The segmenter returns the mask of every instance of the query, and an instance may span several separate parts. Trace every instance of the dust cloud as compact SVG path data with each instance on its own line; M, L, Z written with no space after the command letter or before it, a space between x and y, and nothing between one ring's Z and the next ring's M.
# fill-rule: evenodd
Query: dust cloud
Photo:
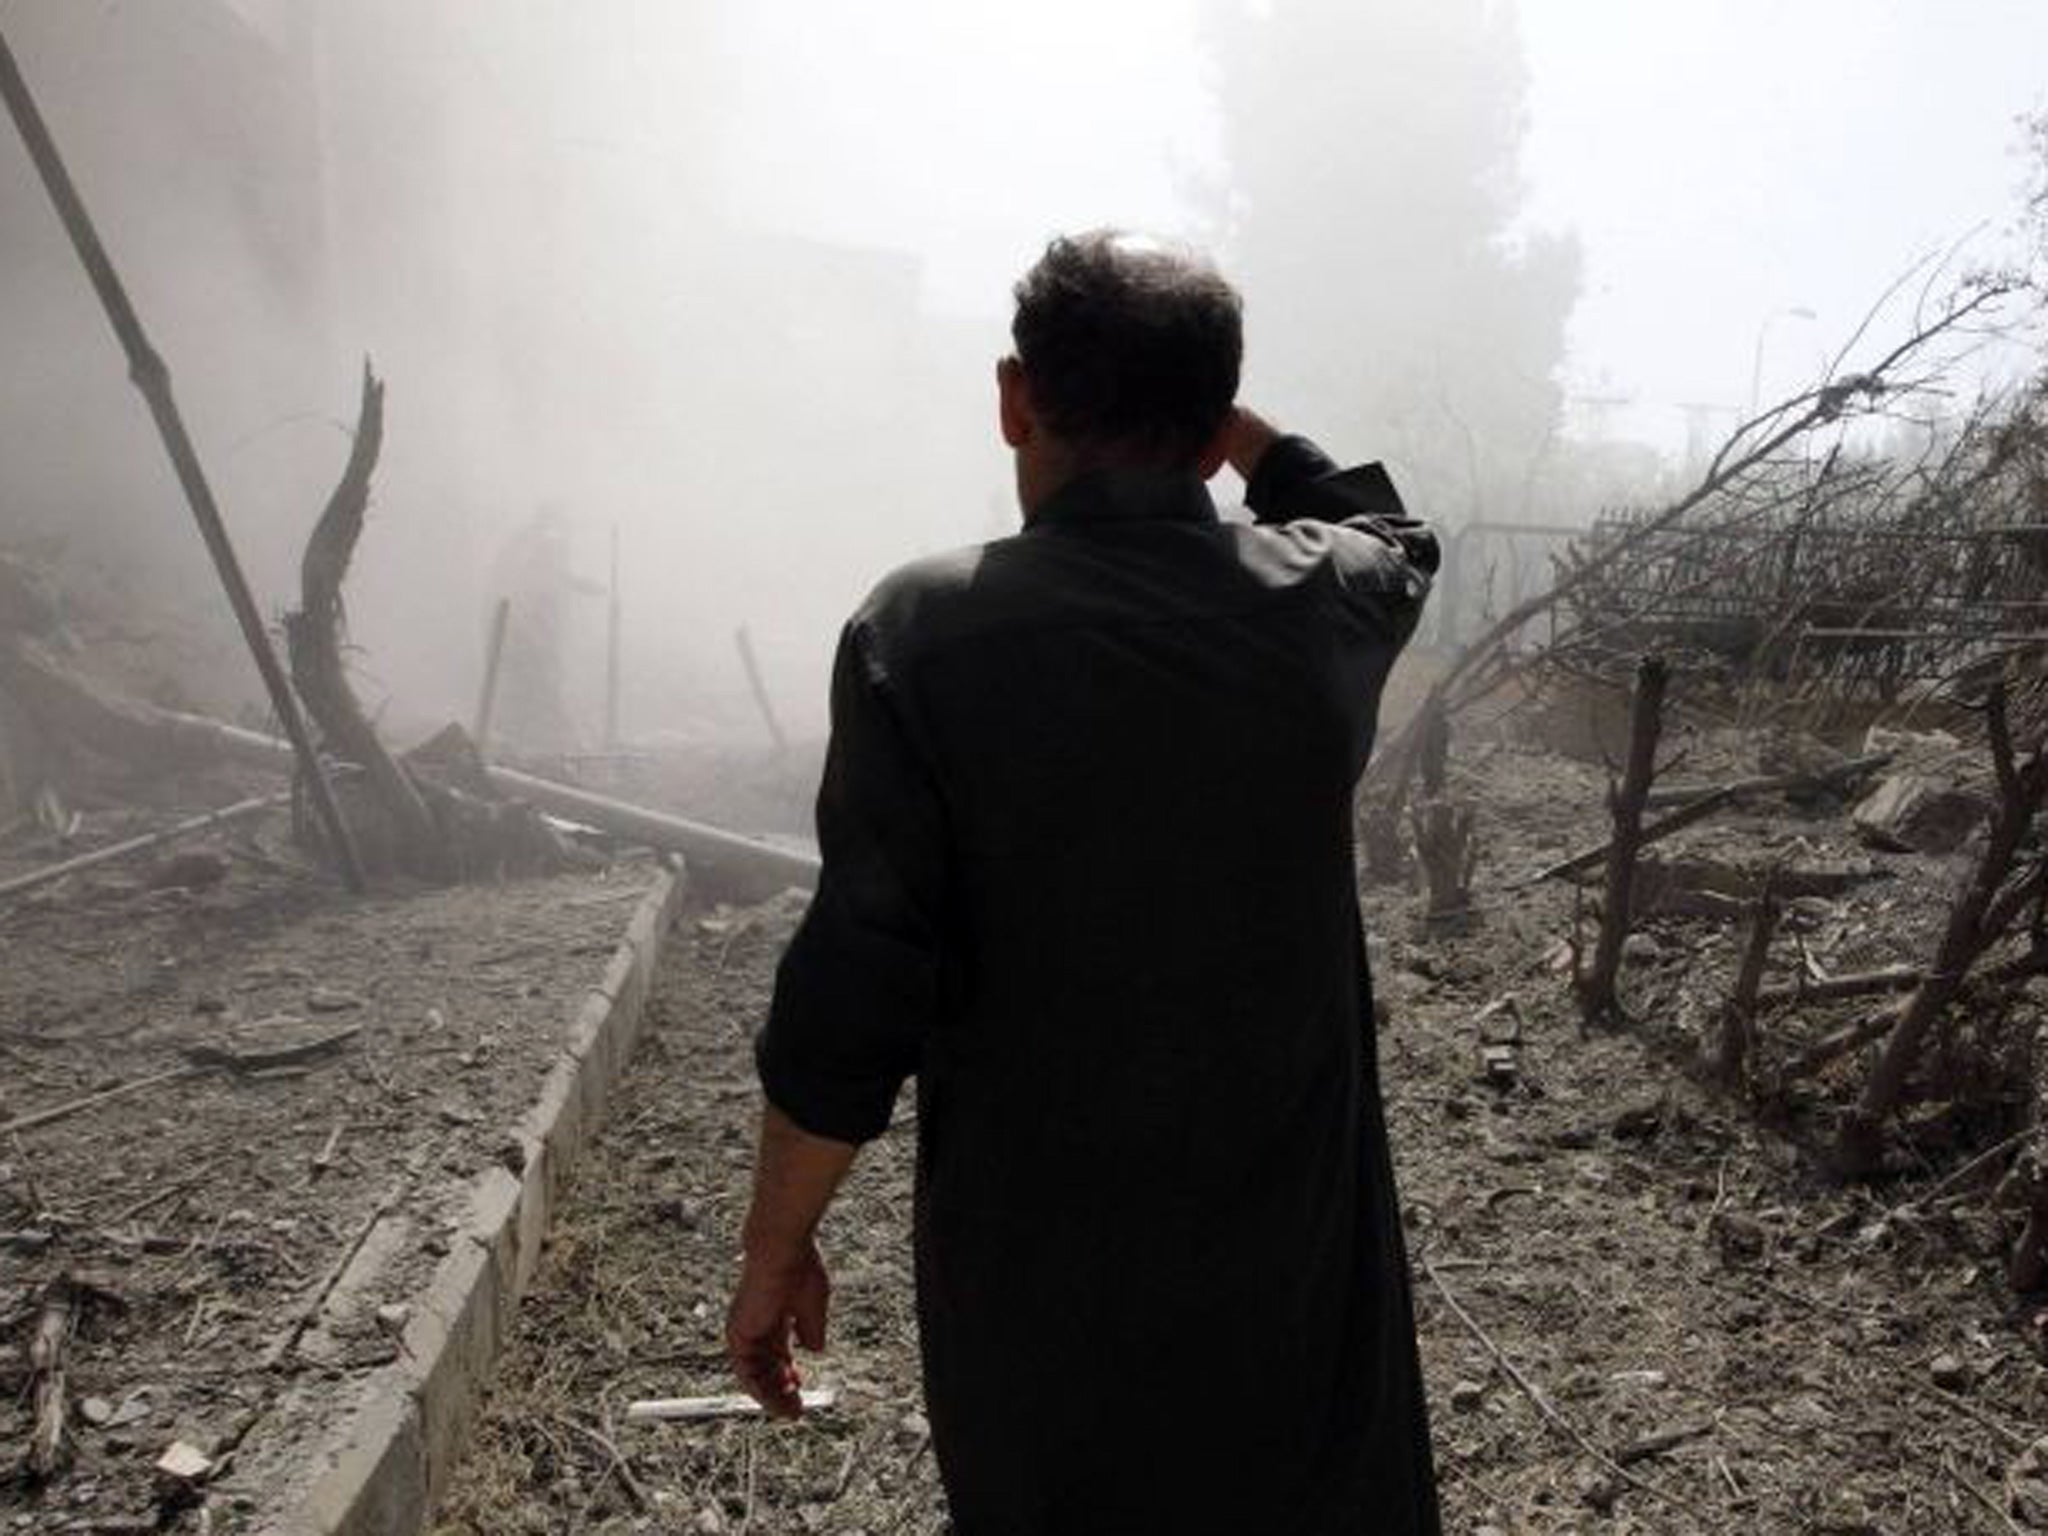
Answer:
M512 599L515 671L546 682L521 723L559 748L598 741L613 540L619 552L625 732L635 738L759 735L733 636L746 625L777 708L799 736L821 730L827 658L839 620L879 573L915 553L1007 532L1015 517L994 424L990 366L1006 345L1006 283L1053 231L1104 222L1148 225L1215 246L1248 290L1251 389L1342 452L1388 457L1428 516L1582 521L1601 506L1654 492L1679 466L1659 447L1587 431L1571 328L1590 267L1568 217L1531 216L1531 52L1516 8L1493 2L1149 0L1128 7L836 6L529 0L486 7L405 0L11 0L0 17L175 381L265 610L292 606L299 549L341 466L363 358L389 382L387 444L349 595L360 685L401 730L469 716L494 602ZM10 133L0 164L0 538L162 638L158 697L224 709L257 696L160 451L68 247Z

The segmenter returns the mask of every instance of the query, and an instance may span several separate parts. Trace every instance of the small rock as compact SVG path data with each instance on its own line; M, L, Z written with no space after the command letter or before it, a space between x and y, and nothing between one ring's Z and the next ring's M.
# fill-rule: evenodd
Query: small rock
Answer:
M708 1536L719 1536L727 1530L727 1523L723 1514L716 1505L707 1505L699 1514L693 1524L693 1529Z
M202 994L195 998L192 1005L192 1010L196 1015L209 1016L216 1016L224 1014L228 1011L228 1005L225 999L213 994Z
M379 1324L390 1332L398 1333L403 1331L410 1319L411 1309L409 1305L402 1303L390 1303L378 1307L375 1314Z
M912 1411L905 1414L899 1422L899 1427L903 1434L909 1437L921 1439L929 1435L930 1431L929 1422L922 1413Z
M1485 1401L1486 1392L1483 1384L1467 1379L1462 1379L1454 1383L1450 1393L1450 1404L1454 1410L1462 1412L1473 1412L1478 1410Z
M1625 961L1634 964L1648 964L1659 960L1663 953L1663 945L1652 935L1644 931L1627 935L1622 947L1622 954Z
M354 993L330 988L315 988L307 998L307 1006L310 1012L327 1014L345 1012L360 1009L365 1006L365 999Z
M87 1423L95 1427L103 1427L109 1423L114 1413L114 1406L103 1397L89 1396L81 1400L79 1407L80 1416Z
M1946 1391L1959 1392L1968 1390L1972 1383L1972 1373L1967 1363L1958 1355L1947 1351L1936 1356L1930 1365L1930 1377L1935 1386Z
M150 1416L152 1406L150 1395L145 1389L129 1393L112 1412L107 1422L107 1428L117 1428L141 1422Z
M194 1484L204 1481L214 1470L214 1462L189 1441L174 1441L153 1464L159 1474L175 1483Z

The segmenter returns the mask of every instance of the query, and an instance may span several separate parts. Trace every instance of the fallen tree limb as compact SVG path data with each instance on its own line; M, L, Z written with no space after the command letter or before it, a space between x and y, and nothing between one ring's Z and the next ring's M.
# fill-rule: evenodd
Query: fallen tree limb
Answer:
M1651 790L1649 805L1686 804L1710 795L1726 795L1737 801L1761 794L1807 791L1830 788L1886 766L1893 754L1880 752L1856 757L1824 769L1750 777L1716 785L1675 785Z
M1804 979L1760 988L1756 1000L1760 1007L1790 1003L1832 1001L1909 990L1921 981L1924 973L1917 967L1899 965L1872 971L1814 980Z
M209 720L162 709L112 693L63 664L42 643L20 636L0 636L0 689L33 720L44 736L74 741L99 755L159 770L206 767L235 756L233 745L221 735L230 728ZM281 764L272 756L265 763L291 772L294 761L288 756Z
M1678 802L1677 808L1640 829L1637 846L1640 850L1757 795L1799 789L1822 788L1873 770L1889 761L1889 754L1872 754L1821 772L1756 777L1715 786L1697 786L1690 789L1649 790L1645 806ZM1609 854L1611 842L1604 843L1559 861L1509 886L1510 891L1524 889L1546 880L1571 878L1599 867Z
M78 1098L42 1111L25 1114L0 1124L0 1135L9 1135L37 1128L69 1117L77 1113L159 1086L201 1074L212 1069L207 1066L188 1066L157 1074Z
M498 794L529 803L548 814L595 827L623 840L686 858L706 889L733 901L761 900L792 887L810 888L816 884L819 862L815 855L676 815L620 801L555 781L496 765L483 766L488 786ZM137 762L162 761L161 752L176 748L194 765L234 763L292 773L295 761L289 744L269 735L205 717L108 697L94 690L95 701L118 712L121 747L109 754ZM10 647L0 641L0 669L7 665ZM0 688L9 685L13 674L0 671Z
M289 805L294 797L288 792L240 801L215 811L188 818L158 832L137 836L0 882L0 900L20 895L72 875L137 853L144 852L193 833L229 824L264 811Z
M305 1063L333 1053L361 1033L361 1026L351 1026L316 1039L291 1046L255 1051L239 1051L208 1045L195 1045L184 1050L184 1057L195 1066L222 1069L239 1075Z
M1637 831L1635 847L1639 851L1736 803L1738 796L1728 788L1711 791ZM1613 840L1609 839L1594 847L1568 857L1518 881L1508 890L1518 891L1551 879L1566 879L1593 871L1607 862L1613 849Z
M1928 982L1927 973L1916 968L1900 967L1817 983L1808 983L1806 992L1769 987L1760 995L1765 1002L1796 1001L1802 996L1813 1001L1880 994L1885 991L1909 992ZM1780 1070L1780 1080L1787 1083L1808 1077L1843 1055L1886 1035L1898 1017L1895 1011L1882 1011L1824 1036ZM1985 975L1996 984L2048 972L2048 949L2036 949L1993 968Z

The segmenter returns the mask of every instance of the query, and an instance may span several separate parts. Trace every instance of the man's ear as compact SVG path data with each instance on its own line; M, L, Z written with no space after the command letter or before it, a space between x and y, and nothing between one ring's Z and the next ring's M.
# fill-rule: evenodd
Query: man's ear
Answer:
M1207 481L1216 475L1227 460L1231 433L1234 425L1233 415L1226 415L1209 442L1205 445L1195 464L1202 480Z
M1037 424L1021 362L1014 356L1006 356L997 365L1000 429L1006 445L1013 449L1022 448L1037 436Z

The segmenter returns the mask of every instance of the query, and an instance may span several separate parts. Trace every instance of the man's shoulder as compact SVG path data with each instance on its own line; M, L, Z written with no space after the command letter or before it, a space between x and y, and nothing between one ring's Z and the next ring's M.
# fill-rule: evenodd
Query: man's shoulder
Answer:
M1045 567L1057 555L1042 542L1014 535L918 558L892 570L878 582L856 610L852 622L872 647L899 661L1023 620L1034 610L1033 595L1044 593L1050 584Z

